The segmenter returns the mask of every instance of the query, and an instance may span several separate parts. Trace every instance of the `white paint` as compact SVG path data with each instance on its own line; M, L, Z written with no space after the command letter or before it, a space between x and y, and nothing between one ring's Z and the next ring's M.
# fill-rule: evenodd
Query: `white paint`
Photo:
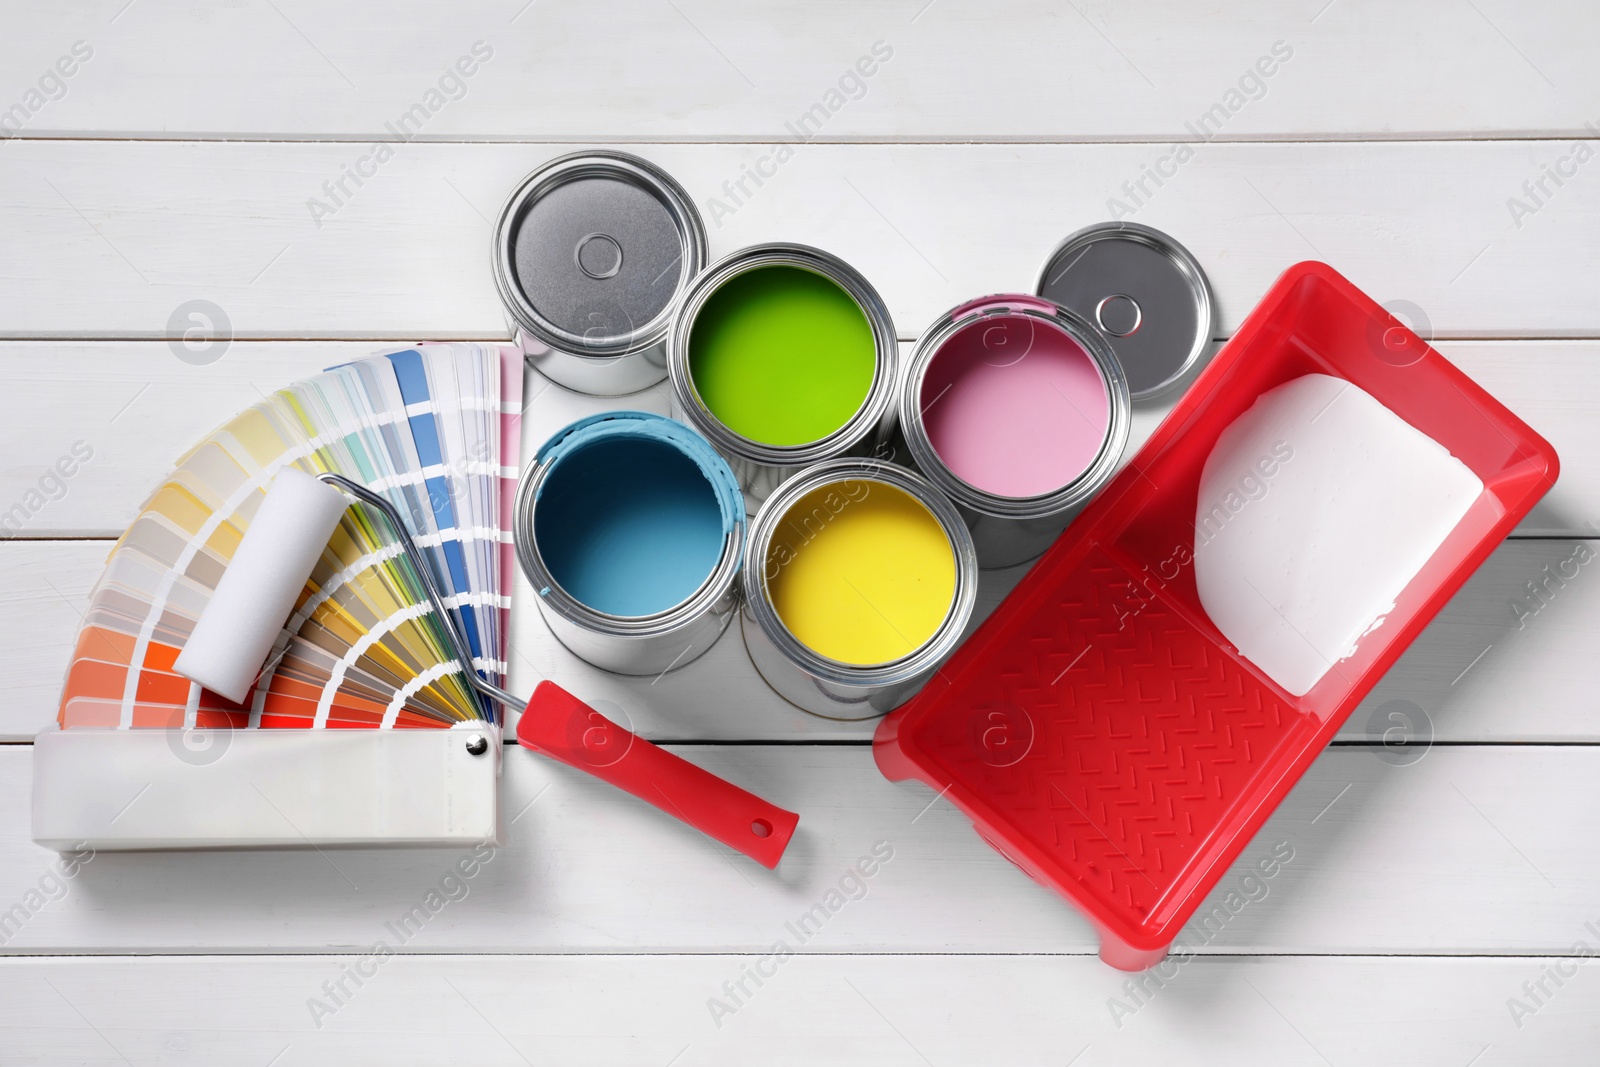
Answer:
M1353 383L1324 374L1309 374L1270 389L1219 435L1201 474L1195 524L1195 577L1200 600L1210 618L1239 651L1294 696L1304 695L1384 621L1399 596L1482 492L1482 483L1465 465Z

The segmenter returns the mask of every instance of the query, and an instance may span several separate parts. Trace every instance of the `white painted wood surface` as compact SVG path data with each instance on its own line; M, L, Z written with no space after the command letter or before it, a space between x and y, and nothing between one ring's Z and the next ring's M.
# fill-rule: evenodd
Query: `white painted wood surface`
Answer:
M77 440L95 454L0 546L0 803L0 1062L951 1063L1583 1063L1600 1037L1600 979L1579 958L1600 947L1600 720L1595 701L1600 588L1589 567L1539 602L1526 587L1600 533L1600 163L1570 163L1599 120L1594 5L1473 0L1076 4L615 2L346 5L254 0L220 8L154 0L11 11L0 50L0 161L0 512L18 502ZM616 144L666 165L706 212L714 255L763 239L805 240L845 256L881 289L907 342L948 306L983 292L1029 287L1054 241L1124 202L1189 245L1212 275L1227 336L1284 266L1322 257L1440 341L1441 350L1556 444L1562 481L1402 659L1248 850L1290 841L1296 857L1146 1004L1092 956L1094 936L1075 912L1013 870L926 788L884 782L863 743L871 728L813 720L762 687L733 632L702 660L654 686L600 675L564 653L529 611L516 620L516 687L552 676L660 739L719 742L678 751L802 813L801 831L780 872L766 873L608 788L518 750L508 753L503 797L510 838L349 1002L317 1026L307 1005L461 858L447 851L98 856L60 884L28 835L29 735L51 720L77 616L109 543L182 448L262 393L388 340L505 337L487 266L488 219L522 173L579 144ZM895 858L721 1028L706 1006L879 840ZM494 55L320 228L307 205L480 39ZM765 185L735 202L726 191L879 40L894 52ZM197 297L220 305L235 339L218 363L191 367L171 353L175 308ZM1188 129L1281 39L1294 53L1201 144ZM532 384L530 435L606 404ZM1178 141L1195 152L1163 186L1126 191ZM78 40L94 51L56 91L39 81ZM1158 406L1136 417L1134 446L1160 419ZM1017 573L984 583L991 606ZM1418 747L1385 751L1399 727ZM659 390L626 403L661 409Z
M192 854L99 854L81 867L64 896L37 909L0 947L7 953L302 952L367 950L381 937L403 952L764 953L834 888L852 892L850 868L877 847L890 854L854 900L842 903L796 953L1094 953L1099 942L1084 918L980 841L967 820L923 785L890 783L878 774L865 745L677 747L679 753L803 816L780 869L769 873L667 816L587 776L519 749L507 753L502 796L505 842L460 889L402 944L387 927L442 884L469 850L349 850ZM1600 818L1591 747L1438 745L1411 766L1393 766L1367 746L1337 746L1322 757L1268 822L1178 941L1195 952L1474 955L1566 954L1591 920L1600 928L1600 858L1573 835ZM27 840L27 746L4 746L0 756L0 902L18 902L48 874L58 857ZM1280 845L1292 856L1253 903L1203 929L1201 919Z
M755 8L729 0L617 1L572 6L526 0L474 0L442 7L415 0L372 9L294 0L242 3L195 14L180 6L103 0L69 10L21 12L0 46L16 97L78 39L95 51L61 96L28 120L25 136L378 137L480 39L494 54L421 128L422 138L546 140L771 140L816 103L880 40L893 51L857 97L837 108L819 133L829 140L1171 140L1223 97L1280 41L1291 55L1216 132L1225 138L1374 138L1581 134L1594 109L1600 77L1576 44L1593 40L1600 23L1589 5L1437 0L1396 5L1370 0L1255 1L1199 7L1176 0L1130 5L906 0L890 3L788 0Z
M796 957L785 962L730 1014L712 1018L711 998L730 1004L720 987L749 973L751 959L737 956L412 956L371 963L359 956L30 959L0 970L0 994L20 1020L3 1035L18 1063L61 1058L86 1065L161 1062L253 1065L302 1062L471 1064L475 1067L545 1063L792 1065L860 1061L892 1067L956 1064L1074 1064L1078 1067L1254 1064L1456 1067L1469 1063L1563 1063L1600 1037L1600 969L1595 964L1527 957L1495 959L1271 957L1198 958L1136 999L1123 987L1126 977L1088 958L1043 955ZM1536 1013L1514 1019L1505 1002L1557 966L1568 975ZM359 966L373 973L328 1013L311 1003L333 1004L321 987Z
M1 337L163 338L175 307L194 298L222 306L238 338L503 338L506 329L489 272L490 222L518 179L572 144L405 144L331 215L314 219L307 202L369 150L359 143L18 141L6 144L0 198L11 210L0 258ZM1223 331L1231 331L1285 267L1304 259L1326 259L1380 301L1403 300L1420 308L1439 337L1597 337L1600 325L1591 279L1600 271L1600 246L1573 237L1600 229L1600 185L1582 169L1530 216L1514 221L1506 201L1571 149L1561 140L1500 140L1449 143L1205 144L1131 217L1174 234L1203 262L1217 294ZM902 337L914 337L941 313L979 293L1032 289L1046 255L1064 235L1109 216L1108 201L1167 150L1163 145L806 145L738 205L721 188L774 149L770 144L653 144L631 146L673 172L705 214L713 256L764 240L802 240L844 257L880 289Z

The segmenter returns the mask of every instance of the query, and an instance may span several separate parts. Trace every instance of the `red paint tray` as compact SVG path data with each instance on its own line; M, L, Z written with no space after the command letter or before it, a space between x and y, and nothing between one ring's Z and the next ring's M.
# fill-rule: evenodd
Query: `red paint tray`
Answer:
M1141 969L1159 962L1183 925L1374 684L1555 480L1559 461L1550 445L1347 280L1322 263L1302 263L1287 271L1131 462L1092 503L922 693L879 725L873 751L890 780L918 779L947 794L988 842L1037 881L1072 901L1100 930L1102 959L1119 969ZM1201 610L1191 564L1165 578L1193 539L1199 474L1218 436L1267 389L1315 371L1353 382L1460 459L1485 485L1480 497L1404 591L1389 615L1303 697L1290 696L1232 647Z

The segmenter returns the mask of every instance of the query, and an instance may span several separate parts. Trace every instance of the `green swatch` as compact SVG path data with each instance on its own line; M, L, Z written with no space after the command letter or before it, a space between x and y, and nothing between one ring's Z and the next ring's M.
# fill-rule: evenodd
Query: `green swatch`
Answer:
M857 302L831 279L801 268L775 264L741 273L719 287L701 307L690 336L689 367L695 388L711 413L726 426L747 439L773 446L803 445L826 437L847 423L866 400L875 372L876 355L871 326Z

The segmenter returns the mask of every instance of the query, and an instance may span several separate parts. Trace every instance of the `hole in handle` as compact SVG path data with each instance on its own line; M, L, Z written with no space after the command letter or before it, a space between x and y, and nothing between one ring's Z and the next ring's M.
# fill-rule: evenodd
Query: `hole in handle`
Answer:
M753 834L760 838L766 838L770 836L773 830L771 823L763 819L757 819L752 821L750 829Z

